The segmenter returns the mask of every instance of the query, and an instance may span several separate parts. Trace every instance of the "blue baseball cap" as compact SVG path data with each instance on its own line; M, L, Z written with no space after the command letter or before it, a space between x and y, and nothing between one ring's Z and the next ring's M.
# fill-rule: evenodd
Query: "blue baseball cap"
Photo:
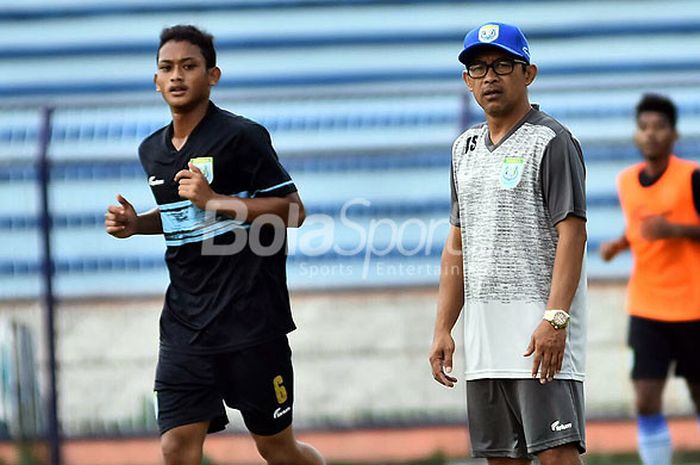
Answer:
M504 23L494 22L487 22L478 27L473 29L466 34L464 41L464 49L459 55L459 61L464 64L467 65L472 56L478 49L489 46L499 48L530 63L530 53L528 41L520 29L516 26Z

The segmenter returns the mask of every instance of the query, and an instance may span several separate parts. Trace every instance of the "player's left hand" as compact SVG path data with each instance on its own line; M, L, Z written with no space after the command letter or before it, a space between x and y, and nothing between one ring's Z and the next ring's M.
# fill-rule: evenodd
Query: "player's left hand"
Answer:
M640 232L643 238L650 241L670 238L674 236L674 225L668 222L664 216L660 215L653 215L645 218L641 221Z
M530 342L523 356L528 357L534 354L532 369L532 377L536 378L539 371L540 383L550 382L561 369L565 350L566 335L567 335L566 329L554 329L549 322L543 320L534 331L531 337Z
M179 183L178 194L179 196L189 200L200 209L205 209L208 202L213 199L216 195L209 185L205 176L199 168L190 162L187 169L180 170L175 176L175 181Z

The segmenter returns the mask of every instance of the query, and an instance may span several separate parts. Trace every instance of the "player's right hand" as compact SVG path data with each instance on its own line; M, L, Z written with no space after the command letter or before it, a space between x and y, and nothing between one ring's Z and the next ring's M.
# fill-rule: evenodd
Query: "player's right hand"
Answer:
M607 262L611 260L620 252L619 247L616 241L608 241L600 244L599 253L603 261Z
M450 376L453 366L453 356L455 349L455 345L454 340L450 334L435 334L429 360L431 366L433 377L438 383L451 388L457 382L457 378Z
M105 229L108 234L118 238L127 238L135 234L137 230L137 225L138 217L134 208L121 194L117 194L116 198L120 205L110 205L105 215Z

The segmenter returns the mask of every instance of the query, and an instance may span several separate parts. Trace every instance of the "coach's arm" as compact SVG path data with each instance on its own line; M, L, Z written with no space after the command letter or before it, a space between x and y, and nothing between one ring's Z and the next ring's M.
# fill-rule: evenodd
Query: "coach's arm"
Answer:
M586 220L574 215L570 215L555 225L559 237L554 262L550 292L546 309L560 309L568 312L576 292L580 278L587 238L586 227ZM532 369L532 376L536 378L538 371L541 383L552 381L562 367L567 331L566 329L554 329L549 322L542 320L533 333L528 347L524 356L534 355Z
M436 319L432 347L429 358L433 376L436 381L448 387L453 387L458 380L450 375L453 365L453 356L455 349L455 343L451 333L464 305L464 300L462 250L461 231L459 227L451 225L441 259L441 268Z

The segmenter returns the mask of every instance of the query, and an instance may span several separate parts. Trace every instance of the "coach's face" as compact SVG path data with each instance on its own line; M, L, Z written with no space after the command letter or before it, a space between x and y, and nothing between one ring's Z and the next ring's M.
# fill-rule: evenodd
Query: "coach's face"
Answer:
M162 94L165 101L173 110L182 112L190 110L203 102L208 102L211 87L217 84L221 74L218 67L207 69L205 59L199 47L187 41L168 41L158 51L157 71L154 77L155 89Z
M494 118L505 117L524 105L528 105L527 87L533 82L537 73L536 65L529 65L516 62L512 65L512 70L509 74L497 74L491 65L500 61L521 60L498 48L492 47L479 52L470 60L470 64L479 64L489 66L485 76L473 79L465 69L463 79L474 96L477 102L484 110L487 115ZM501 73L503 69L499 67Z

